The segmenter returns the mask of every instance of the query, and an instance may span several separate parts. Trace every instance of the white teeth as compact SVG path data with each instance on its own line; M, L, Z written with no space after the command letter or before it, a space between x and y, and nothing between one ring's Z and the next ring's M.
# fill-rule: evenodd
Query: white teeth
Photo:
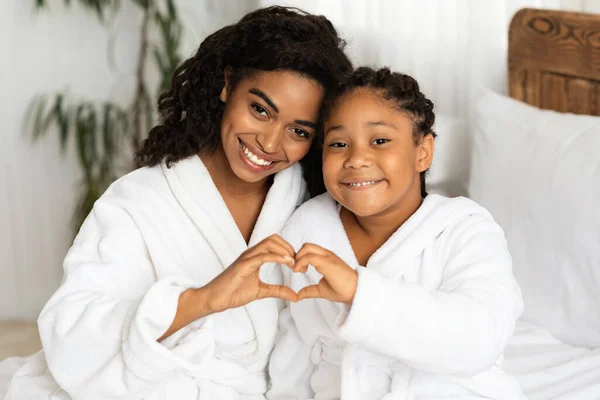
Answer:
M377 183L379 181L375 181L375 180L373 181L369 181L357 183L349 183L349 187L350 186L354 187L365 186Z
M257 165L263 166L267 166L273 163L272 162L272 161L263 160L248 150L248 148L242 143L241 142L241 146L244 153L251 162Z

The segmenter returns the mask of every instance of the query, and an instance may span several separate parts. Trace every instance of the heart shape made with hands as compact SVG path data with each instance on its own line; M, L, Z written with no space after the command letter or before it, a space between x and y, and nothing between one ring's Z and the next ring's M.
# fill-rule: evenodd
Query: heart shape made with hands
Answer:
M334 253L316 244L305 243L296 254L294 261L287 265L294 273L302 273L306 274L311 284L298 290L290 288L298 293L298 301L307 298L321 298L336 302L346 303L348 304L352 303L358 282L358 273Z

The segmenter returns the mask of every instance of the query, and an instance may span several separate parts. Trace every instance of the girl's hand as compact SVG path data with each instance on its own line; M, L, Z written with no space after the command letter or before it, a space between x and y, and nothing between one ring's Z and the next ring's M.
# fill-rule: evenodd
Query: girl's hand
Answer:
M298 295L287 286L266 284L259 279L259 271L262 264L274 262L293 267L295 254L293 247L278 235L272 235L241 254L239 258L224 271L201 289L206 292L207 306L209 314L243 306L253 301L269 297L282 299L290 301L297 301Z
M309 264L313 266L323 277L318 284L305 287L298 292L298 300L309 298L323 298L331 301L351 304L353 300L357 285L358 276L357 272L332 252L314 244L307 243L300 249L296 255L296 262L292 269L295 272L306 272Z

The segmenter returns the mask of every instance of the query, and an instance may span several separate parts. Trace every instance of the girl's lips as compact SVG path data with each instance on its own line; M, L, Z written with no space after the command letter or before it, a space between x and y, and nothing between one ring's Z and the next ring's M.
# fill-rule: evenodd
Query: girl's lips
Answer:
M375 187L379 185L379 184L385 180L380 179L376 180L370 179L372 180L362 179L354 179L352 180L342 181L341 184L346 187L352 190L366 190Z

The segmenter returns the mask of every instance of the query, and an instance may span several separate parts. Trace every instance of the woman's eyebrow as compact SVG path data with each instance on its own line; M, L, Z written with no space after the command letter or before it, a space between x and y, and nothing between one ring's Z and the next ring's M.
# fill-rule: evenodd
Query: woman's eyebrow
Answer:
M279 109L269 97L262 91L256 88L249 89L249 93L253 94L259 97L265 101L276 113L279 113Z
M301 125L314 129L316 129L317 124L314 122L303 120L295 120L294 122L297 124Z

